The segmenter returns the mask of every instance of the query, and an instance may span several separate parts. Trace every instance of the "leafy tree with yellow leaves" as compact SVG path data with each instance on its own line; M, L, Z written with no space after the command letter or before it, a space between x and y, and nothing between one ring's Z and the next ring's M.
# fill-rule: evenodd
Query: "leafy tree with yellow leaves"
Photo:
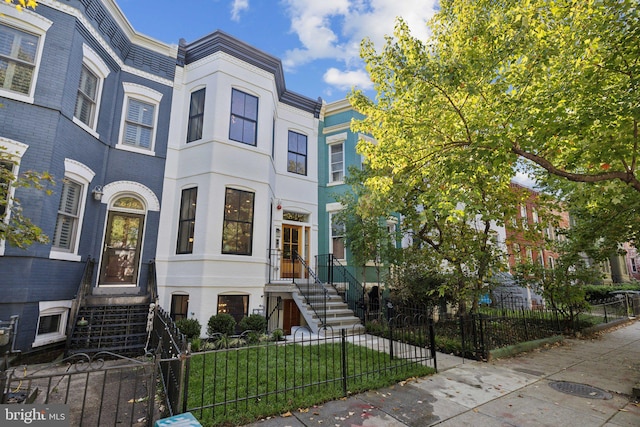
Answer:
M605 227L586 227L601 234L612 233L619 242L639 235L640 212L623 208L640 206L640 179L638 175L640 102L640 8L636 0L491 0L463 1L443 0L437 13L429 24L432 34L428 40L415 39L402 19L397 22L394 37L389 37L379 52L370 40L363 41L361 53L378 96L373 101L357 90L350 95L352 106L367 117L354 125L354 130L369 133L377 140L377 145L362 143L360 148L368 157L372 169L381 172L368 180L368 188L385 196L391 194L410 194L410 186L398 184L400 175L403 183L420 183L436 178L438 173L445 177L442 190L435 196L441 206L452 205L460 195L451 189L482 176L496 180L492 187L503 187L523 164L541 182L564 197ZM606 212L625 212L615 227L600 214ZM594 240L594 233L583 238Z
M17 10L22 10L25 8L35 9L38 3L34 0L4 0L5 2L6 3L14 5Z
M47 243L49 240L40 227L36 225L27 217L23 215L23 209L19 199L15 197L15 189L22 188L31 191L44 191L48 196L52 192L49 186L55 184L52 176L48 172L40 173L28 171L16 176L14 172L17 164L15 156L0 145L0 239L5 241L10 245L24 249L35 243Z

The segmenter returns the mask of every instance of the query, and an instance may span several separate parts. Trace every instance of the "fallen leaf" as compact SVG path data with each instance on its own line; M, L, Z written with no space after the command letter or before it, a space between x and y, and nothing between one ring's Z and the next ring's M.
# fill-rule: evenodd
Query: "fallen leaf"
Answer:
M309 412L309 409L307 408L300 408L298 409L300 413L305 413Z
M282 413L282 417L291 417L292 415L292 413L288 411L289 412L287 412L283 414Z

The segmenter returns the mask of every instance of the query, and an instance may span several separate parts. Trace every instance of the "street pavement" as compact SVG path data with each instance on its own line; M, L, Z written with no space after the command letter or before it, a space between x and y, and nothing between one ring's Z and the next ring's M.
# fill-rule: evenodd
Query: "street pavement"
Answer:
M301 408L283 416L273 417L252 423L249 427L356 427L440 426L445 427L472 426L476 427L511 426L575 426L640 427L640 404L632 391L640 382L640 321L632 321L624 325L586 338L573 338L509 358L494 360L487 363L467 360L438 353L437 359L438 373L382 389L374 390L309 408Z

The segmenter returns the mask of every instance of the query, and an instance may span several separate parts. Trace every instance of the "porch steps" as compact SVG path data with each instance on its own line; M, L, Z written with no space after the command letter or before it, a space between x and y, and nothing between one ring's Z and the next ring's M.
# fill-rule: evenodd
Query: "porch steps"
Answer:
M79 353L91 354L103 351L108 351L124 356L133 357L143 355L147 337L147 321L150 304L134 300L129 304L110 304L111 297L100 301L97 299L93 301L94 305L86 305L79 309L67 350L68 355Z
M299 290L293 293L293 297L300 309L312 332L325 336L335 336L340 334L343 329L349 334L360 333L364 331L364 327L361 323L359 318L354 315L353 311L348 308L348 306L334 288L325 285L328 298L326 306L326 312L321 311L317 313L305 302L305 298ZM318 289L307 293L309 298L320 297L324 294L324 290ZM321 317L325 313L326 320L323 326L321 321Z

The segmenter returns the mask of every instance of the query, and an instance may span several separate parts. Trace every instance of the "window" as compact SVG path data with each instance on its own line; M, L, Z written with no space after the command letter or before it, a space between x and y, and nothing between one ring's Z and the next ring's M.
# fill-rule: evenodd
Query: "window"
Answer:
M182 193L178 229L178 236L176 252L178 254L187 254L193 252L193 248L195 221L196 210L197 188L182 189Z
M29 146L11 139L5 138L0 136L0 149L3 153L3 159L0 163L0 223L9 224L11 207L13 203L13 198L15 191L15 187L10 184L15 179L19 172L19 168L21 159ZM5 245L5 240L0 240L0 255L4 255Z
M230 124L229 137L232 140L255 146L257 138L258 101L258 98L235 89L232 89Z
M83 63L82 63L77 97L73 121L78 125L97 138L100 136L95 132L97 126L97 120L103 81L109 75L110 71L108 67L95 51L85 44L83 47Z
M202 138L204 112L205 92L205 88L195 91L191 95L188 124L187 135L187 143L198 140Z
M538 213L536 209L534 208L532 208L532 219L533 223L537 224L539 221Z
M344 170L343 143L337 143L329 146L330 152L330 182L339 182L343 181L344 177Z
M175 321L188 318L188 309L189 295L179 295L175 294L172 295L170 317Z
M298 174L306 175L307 159L307 136L293 131L289 131L288 138L288 164L287 171Z
M555 261L553 257L551 256L549 256L548 259L548 268L553 269L555 268Z
M128 101L125 123L125 130L123 136L123 143L145 149L151 149L153 132L153 128L155 113L155 109L154 105L138 100L130 98Z
M346 231L344 223L339 221L334 214L330 215L331 229L331 238L332 250L331 252L335 258L340 259L345 259L345 233Z
M69 251L72 249L72 245L75 240L76 236L77 225L79 221L80 203L80 198L82 191L82 185L68 178L64 178L62 188L62 193L59 206L57 219L52 244L57 248Z
M532 248L528 247L526 249L526 256L529 263L533 263L533 253Z
M10 197L11 183L13 177L15 177L14 170L14 164L9 161L1 160L0 165L0 221L3 221L7 213L8 209L8 205L10 201Z
M94 114L96 108L97 92L98 80L97 76L93 73L83 64L82 68L74 116L78 118L82 122L91 127L93 126Z
M0 24L0 82L3 89L25 95L29 95L31 91L35 68L38 50L39 36Z
M80 261L80 256L77 254L79 242L79 238L82 228L82 221L86 199L88 185L95 175L93 171L84 165L76 161L69 159L65 159L65 176L62 182L61 192L58 213L54 231L52 238L52 245L50 258Z
M218 313L226 313L231 315L235 319L237 324L244 318L248 316L249 296L247 295L218 295Z
M634 258L630 258L631 264L631 268L633 273L635 273L637 272L637 268L636 259Z
M125 93L121 127L121 137L117 148L144 154L155 155L155 131L157 123L157 109L163 94L146 87L130 83L123 83Z
M516 263L520 263L521 261L521 251L520 246L518 243L514 243L513 246L513 251L514 259Z
M66 339L66 332L69 310L71 306L71 301L41 301L39 304L39 317L37 326L35 339L32 346L36 347L56 342L62 341Z
M525 222L527 217L527 208L524 204L520 206L520 217L524 219L525 221L522 222Z
M254 200L254 194L250 192L234 189L226 188L223 229L222 254L252 255L252 243Z
M0 92L1 96L33 104L33 99L46 32L53 23L40 14L18 11L12 7L2 6L0 29Z

